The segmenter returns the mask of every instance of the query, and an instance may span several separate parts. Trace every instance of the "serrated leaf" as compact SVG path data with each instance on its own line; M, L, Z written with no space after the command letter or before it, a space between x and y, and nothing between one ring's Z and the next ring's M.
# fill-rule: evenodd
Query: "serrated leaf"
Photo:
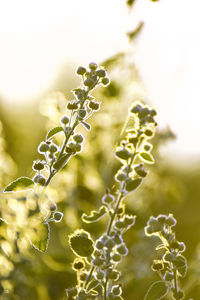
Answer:
M46 138L47 140L54 136L56 134L62 131L63 131L63 127L59 126L55 127L49 130L46 136Z
M67 154L62 155L60 159L56 161L53 165L53 168L57 171L58 171L66 165L70 158L72 154L71 153L67 153Z
M139 153L139 157L145 162L149 164L154 164L155 161L154 160L153 156L149 153L144 151L144 152Z
M50 228L48 223L38 223L34 228L34 232L29 236L28 236L31 243L33 247L39 251L44 252L47 250L50 236Z
M5 189L4 188L4 192L11 192L15 191L19 189L19 190L23 190L27 188L29 188L29 190L34 183L33 180L27 177L20 177L18 178L14 181L7 185Z
M187 272L187 262L185 257L181 255L178 255L174 261L173 262L173 263L176 268L176 269L181 277L185 277L185 276Z
M133 180L129 180L131 181L127 182L126 187L125 187L127 192L130 192L135 190L140 186L142 182L142 178L137 178Z
M102 207L98 210L100 211L93 211L89 214L91 215L86 215L85 212L82 216L82 220L86 223L96 222L97 221L105 215L107 211L107 208L104 206L100 206Z
M89 233L84 230L76 230L73 234L69 235L69 241L70 247L74 253L78 256L82 257L86 257L89 258L92 254L94 250L94 243Z
M144 300L157 300L161 299L168 294L169 287L166 282L162 281L158 281L154 283L153 283L147 292L147 294L145 296Z
M91 125L86 122L82 120L81 121L82 125L89 131L91 130Z

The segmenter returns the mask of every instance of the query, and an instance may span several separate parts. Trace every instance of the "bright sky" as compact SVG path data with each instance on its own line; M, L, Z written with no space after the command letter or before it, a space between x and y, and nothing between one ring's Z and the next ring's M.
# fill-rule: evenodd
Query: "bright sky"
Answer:
M147 93L147 97L152 104L156 106L159 113L159 123L163 126L169 124L178 137L177 141L166 149L170 154L175 153L177 158L181 150L180 160L190 157L200 157L199 120L200 102L199 98L200 78L199 74L200 66L200 36L199 32L200 24L199 11L200 5L198 0L189 1L183 0L162 0L153 3L149 0L137 0L134 8L130 14L124 0L19 0L0 0L0 95L7 101L19 101L37 97L47 90L54 81L62 64L71 58L72 62L87 63L91 61L100 61L111 55L128 47L128 42L124 33L134 28L139 21L143 20L146 24L136 43L135 56L137 65Z

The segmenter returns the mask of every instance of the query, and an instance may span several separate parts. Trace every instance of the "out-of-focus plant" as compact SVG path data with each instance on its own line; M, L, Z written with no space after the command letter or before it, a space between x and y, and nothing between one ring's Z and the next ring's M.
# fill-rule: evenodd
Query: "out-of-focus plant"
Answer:
M157 272L161 279L161 281L158 281L152 284L147 293L144 300L153 299L161 299L168 294L169 290L171 290L174 299L179 300L184 299L184 293L179 286L178 279L181 277L185 277L187 270L187 263L186 259L182 254L185 250L185 245L183 242L179 242L176 238L173 228L176 224L176 220L172 214L167 215L159 215L155 218L156 217L151 216L145 228L145 232L147 236L156 236L160 239L161 243L155 249L163 252L161 258L153 261L152 268L153 271Z
M23 255L28 255L29 242L38 250L44 252L47 250L50 233L49 222L60 222L64 214L57 210L57 205L53 197L49 197L49 193L46 189L52 179L59 171L65 167L71 157L82 151L83 135L76 131L78 126L81 125L88 130L92 128L86 120L95 112L99 110L100 104L90 93L93 89L99 85L105 86L109 84L109 80L106 76L106 71L95 63L90 63L88 71L83 67L77 68L77 74L82 77L82 85L78 88L73 90L75 99L67 103L67 113L60 120L61 126L56 126L48 131L45 141L41 142L38 148L38 151L42 158L33 162L33 169L36 173L33 179L26 177L20 177L13 181L5 187L1 200L0 233L1 256L0 264L4 264L5 268L0 270L1 284L3 281L2 291L7 290L7 281L5 280L14 269L14 264L20 261ZM58 133L62 133L64 137L61 145L57 143L53 139ZM10 284L8 290L13 290Z
M154 164L154 159L150 152L153 147L149 142L154 133L154 128L156 124L154 117L156 113L155 109L135 103L130 110L130 116L131 124L126 129L126 134L116 149L115 154L122 164L121 168L117 172L115 176L115 182L119 187L114 194L108 189L102 199L103 204L98 211L93 211L88 215L84 213L82 217L83 222L88 223L93 223L106 216L108 217L108 223L106 231L94 242L89 233L84 230L77 230L69 236L69 243L72 250L77 256L73 264L73 268L77 273L77 285L73 288L66 290L67 295L67 299L102 299L107 300L116 299L123 299L121 295L122 293L121 283L119 281L121 273L116 269L123 256L128 255L128 251L122 235L135 223L135 216L126 214L126 206L124 202L126 195L137 189L141 184L147 173L144 167L143 163Z

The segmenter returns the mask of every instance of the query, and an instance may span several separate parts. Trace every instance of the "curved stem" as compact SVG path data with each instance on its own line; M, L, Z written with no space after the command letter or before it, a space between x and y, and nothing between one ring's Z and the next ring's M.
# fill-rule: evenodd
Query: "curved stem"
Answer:
M120 191L118 197L117 202L115 206L114 211L110 219L110 220L107 230L107 235L109 235L114 221L117 214L118 209L122 199L123 199L124 195L125 182L124 180L121 184ZM127 177L128 176L131 170L131 166L133 163L135 157L137 153L136 150L132 155L131 159L128 165L128 169L126 173Z

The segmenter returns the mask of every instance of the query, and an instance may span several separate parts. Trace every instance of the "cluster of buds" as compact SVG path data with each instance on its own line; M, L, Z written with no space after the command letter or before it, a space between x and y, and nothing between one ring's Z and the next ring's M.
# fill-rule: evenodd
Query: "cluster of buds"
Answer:
M128 249L123 238L123 234L135 223L135 216L126 214L125 204L123 202L125 196L139 187L147 173L144 167L144 162L151 164L155 162L151 153L152 146L149 142L153 135L156 122L154 118L156 111L147 106L145 106L140 103L136 103L132 107L130 111L131 122L130 127L126 129L126 135L115 152L115 156L119 159L122 165L115 176L115 182L119 185L119 189L113 195L108 188L105 194L102 198L102 205L98 211L92 211L89 215L83 214L82 220L87 223L96 222L107 214L109 221L106 232L103 234L94 242L88 233L79 230L70 236L69 243L74 253L79 257L85 257L86 263L84 266L84 270L73 267L77 274L77 284L76 288L77 294L74 296L69 296L71 290L68 290L68 299L96 299L123 300L122 293L122 286L119 281L120 277L120 273L117 269L118 264L121 262L122 258L128 254ZM89 75L85 70L79 70L80 74L86 76L96 76L100 74L95 65ZM84 84L90 82L85 79Z
M43 155L43 159L35 161L33 165L33 170L37 172L33 179L34 182L42 186L47 186L56 173L65 166L71 157L71 156L81 152L84 139L83 135L75 130L77 126L81 124L85 129L90 130L91 126L86 121L91 115L95 111L99 110L100 104L90 93L96 86L101 85L105 86L109 84L109 80L107 76L106 72L103 68L99 68L96 63L92 62L89 66L88 70L82 66L77 69L77 74L82 77L82 86L73 90L74 98L66 104L67 112L60 120L61 125L51 129L48 133L45 141L41 142L38 148L39 154ZM53 142L54 136L61 132L64 136L64 140L62 145L58 145L55 140ZM48 174L47 179L44 174L44 173ZM42 172L44 168L45 172Z
M162 259L154 260L152 266L152 270L158 273L163 281L165 281L166 285L167 291L170 289L172 291L173 299L179 300L184 299L184 294L182 290L178 286L178 278L186 276L187 268L187 263L186 259L182 254L185 250L185 243L177 241L173 228L176 224L176 220L172 214L167 215L159 215L155 218L156 217L151 216L145 228L145 232L147 236L158 236L161 242L156 249L162 251Z

